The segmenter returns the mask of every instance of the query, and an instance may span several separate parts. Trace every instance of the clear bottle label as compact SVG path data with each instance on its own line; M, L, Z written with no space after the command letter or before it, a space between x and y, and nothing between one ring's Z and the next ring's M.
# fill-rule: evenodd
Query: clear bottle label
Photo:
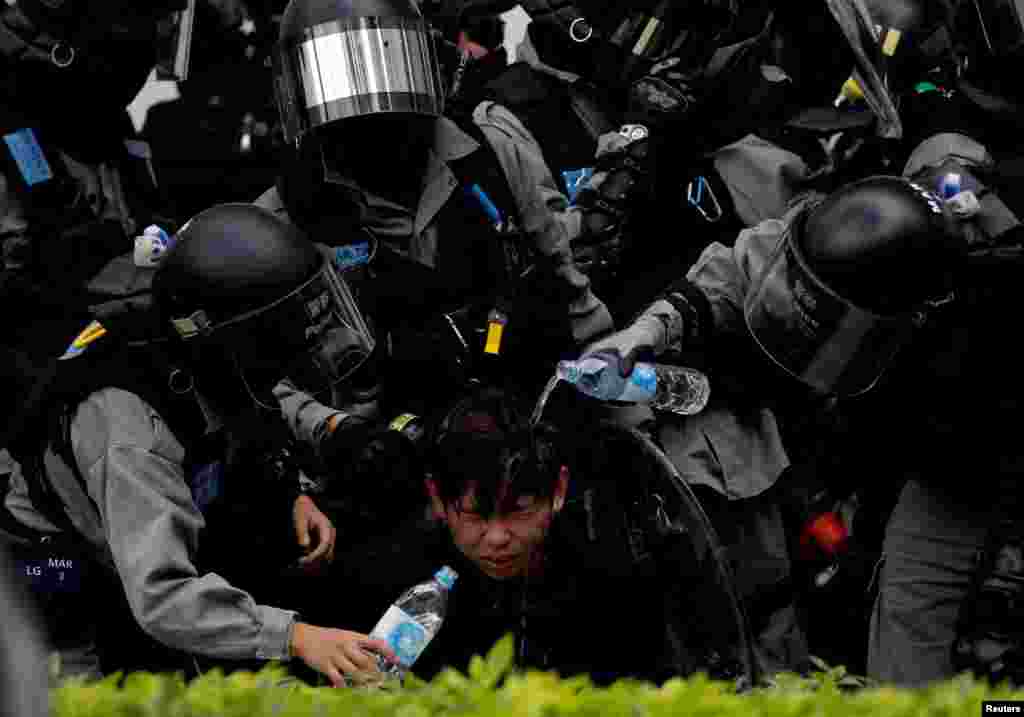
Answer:
M403 668L410 668L430 641L432 636L427 633L426 629L411 616L399 607L391 605L371 633L371 638L384 640L392 648Z

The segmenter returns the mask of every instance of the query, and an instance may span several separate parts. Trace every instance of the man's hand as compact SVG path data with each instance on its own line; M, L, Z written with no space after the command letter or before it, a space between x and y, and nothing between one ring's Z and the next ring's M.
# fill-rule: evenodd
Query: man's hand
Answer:
M298 544L306 554L299 562L300 566L326 565L333 561L335 548L336 530L329 518L320 511L309 496L301 495L296 500L293 507L293 518Z
M372 639L364 634L344 630L318 627L300 622L295 624L291 641L291 654L330 679L333 686L342 687L347 684L345 676L364 679L379 673L376 656L381 655L391 663L398 662L395 654L384 641Z

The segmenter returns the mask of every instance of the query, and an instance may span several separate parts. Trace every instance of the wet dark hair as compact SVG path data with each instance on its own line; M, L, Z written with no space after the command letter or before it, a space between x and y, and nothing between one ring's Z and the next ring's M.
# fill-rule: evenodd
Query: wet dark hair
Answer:
M431 441L430 473L446 506L456 504L474 481L476 485L476 511L487 517L524 494L547 499L553 494L563 461L556 447L557 434L554 428L543 423L533 427L529 426L529 414L521 400L510 392L494 388L481 388L456 402L438 423Z

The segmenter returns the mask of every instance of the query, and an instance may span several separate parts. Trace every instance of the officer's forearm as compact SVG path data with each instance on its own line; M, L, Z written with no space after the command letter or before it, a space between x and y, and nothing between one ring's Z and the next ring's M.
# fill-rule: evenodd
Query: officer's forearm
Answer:
M604 179L595 187L589 187L581 191L578 203L582 213L580 243L599 243L614 235L625 220L631 202L649 190L650 161L648 157L649 139L644 137L633 141L622 149L599 156L595 169Z
M709 345L713 329L713 317L709 301L703 292L688 280L684 279L669 286L663 295L643 312L643 315L654 315L664 323L666 329L664 349L698 349L705 348Z

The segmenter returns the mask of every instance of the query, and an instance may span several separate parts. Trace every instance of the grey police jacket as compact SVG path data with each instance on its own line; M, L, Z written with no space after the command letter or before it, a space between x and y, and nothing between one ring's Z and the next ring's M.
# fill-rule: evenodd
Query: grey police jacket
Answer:
M682 420L664 419L659 434L666 451L682 474L692 483L708 485L731 499L751 497L770 487L789 464L775 417L768 407L741 415L717 400L713 391L708 408L700 414ZM743 303L750 284L763 270L790 222L811 197L807 195L794 200L782 219L769 219L741 232L732 247L715 242L708 246L687 274L687 279L704 292L710 303L716 332L746 336L748 331L743 316ZM982 242L1007 230L1019 222L1018 218L994 193L984 193L985 185L970 174L972 167L990 167L994 163L987 149L968 136L944 132L927 139L915 149L903 170L903 175L924 184L928 190L939 192L943 175L951 172L962 174L964 185L981 194L976 213L961 218L961 228L969 242Z
M682 475L691 483L705 485L732 500L754 497L771 487L790 463L775 414L767 404L740 409L713 390L707 408L697 415L683 418L665 414L659 422L659 437L666 452ZM685 277L709 299L714 323L714 333L749 336L743 314L743 303L751 283L764 269L782 238L790 221L805 205L806 199L800 199L779 219L769 219L741 232L732 247L716 242L708 245Z
M295 611L257 604L249 594L232 586L215 573L200 574L194 563L204 519L193 499L183 471L184 449L155 410L136 395L112 387L94 393L78 407L71 426L71 446L89 494L82 490L70 467L49 450L44 458L48 476L76 530L88 541L100 561L116 571L123 584L134 618L150 636L172 648L221 659L287 659ZM16 519L37 530L56 532L56 528L31 506L24 478L16 466L6 504Z

